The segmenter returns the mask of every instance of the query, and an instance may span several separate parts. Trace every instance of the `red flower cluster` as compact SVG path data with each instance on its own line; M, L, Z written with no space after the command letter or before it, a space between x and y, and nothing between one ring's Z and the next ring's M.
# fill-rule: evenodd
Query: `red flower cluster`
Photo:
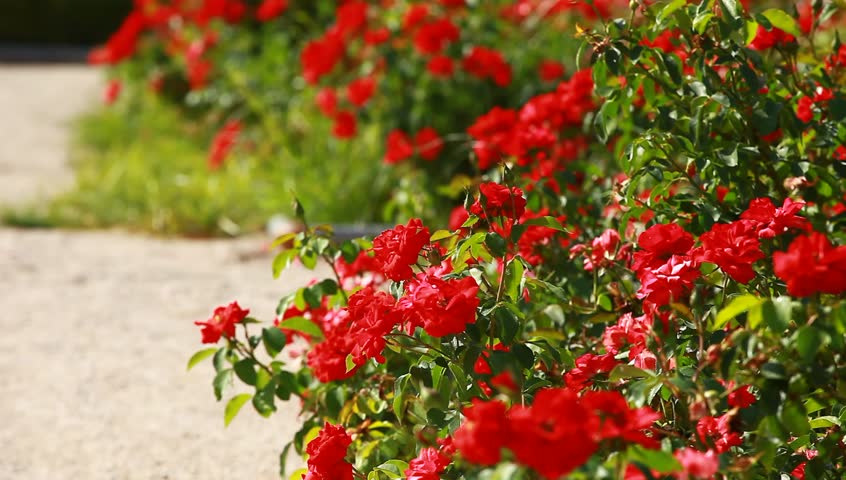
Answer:
M352 439L342 425L333 425L327 422L321 430L316 438L307 445L306 452L309 456L307 464L308 472L302 476L303 480L353 480L353 474L352 465L346 461L347 450L352 443Z
M558 479L586 462L605 439L653 446L655 440L644 433L660 416L648 407L631 410L619 392L587 392L582 396L567 388L552 388L539 391L530 406L515 405L508 410L505 404L497 400L486 402L474 399L471 406L464 410L465 421L454 434L454 444L465 460L482 465L492 465L499 462L502 448L510 450L519 464L529 466L548 479Z
M418 27L414 36L414 44L417 51L424 55L433 55L440 54L449 44L458 40L460 36L460 30L447 18L442 18L426 23Z
M205 321L196 321L195 325L201 326L202 343L217 343L221 337L232 338L235 336L235 325L243 320L249 313L249 309L241 309L237 302L233 302L228 305L217 307L210 318Z
M432 161L436 159L443 148L443 141L436 131L432 127L427 127L420 130L415 134L413 143L406 133L398 129L393 130L388 134L387 141L386 152L384 158L384 162L388 164L395 164L414 155L415 150L423 160Z
M475 45L463 60L462 65L465 71L481 79L491 78L497 86L504 87L508 86L511 82L512 74L511 68L505 60L502 54L496 50Z
M571 143L581 135L577 130L586 114L594 109L593 96L593 83L590 69L577 72L568 80L559 84L556 91L533 97L518 111L496 107L480 117L466 130L474 140L473 149L479 161L479 168L485 170L509 156L516 157L518 165L527 166L537 161L554 161L551 173L561 168L561 162L573 159L586 146L587 142Z
M717 453L723 453L729 450L733 446L741 445L742 440L739 434L734 431L731 426L732 415L726 414L719 417L705 416L698 421L696 428L697 435L702 443L713 447Z
M805 203L786 199L782 207L775 207L769 198L759 198L752 201L748 209L741 214L741 219L727 224L716 224L699 238L700 246L693 248L694 238L675 224L655 225L643 232L638 239L639 250L634 253L632 268L642 285L637 295L649 305L659 307L677 300L690 291L694 281L700 276L699 267L701 262L714 263L731 278L740 283L748 283L756 276L752 264L766 257L760 248L760 238L772 238L792 230L808 230L809 226L807 220L796 215Z

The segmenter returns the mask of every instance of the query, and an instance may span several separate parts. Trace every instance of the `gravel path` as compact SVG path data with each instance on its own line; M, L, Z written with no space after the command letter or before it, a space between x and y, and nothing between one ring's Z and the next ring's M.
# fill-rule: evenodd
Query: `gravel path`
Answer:
M0 346L0 447L0 479L53 480L196 479L278 479L278 453L296 429L297 404L284 404L270 420L259 417L248 405L227 429L223 429L223 403L215 403L211 389L212 367L206 363L187 373L184 365L192 352L201 348L199 331L191 322L207 318L213 307L236 299L260 319L270 319L278 297L310 279L310 272L292 269L284 281L271 279L269 257L256 255L267 239L251 238L234 241L162 240L116 232L27 231L0 228ZM80 110L97 101L100 88L99 72L80 67L18 67L0 65L0 163L0 203L22 201L71 183L65 161L66 125Z

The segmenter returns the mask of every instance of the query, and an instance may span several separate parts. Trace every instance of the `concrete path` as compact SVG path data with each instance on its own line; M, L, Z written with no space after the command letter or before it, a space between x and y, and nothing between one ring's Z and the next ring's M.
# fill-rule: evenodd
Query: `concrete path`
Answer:
M270 420L259 417L248 404L227 430L223 426L223 403L215 403L211 386L213 369L207 363L187 373L184 366L192 353L201 348L199 331L191 322L207 318L214 307L236 299L259 319L270 320L279 297L311 278L311 272L293 269L284 280L272 280L269 256L257 256L267 239L257 238L233 241L163 240L114 232L29 231L0 228L0 403L0 480L278 479L278 454L297 428L298 404L288 403ZM0 203L21 201L49 193L72 182L66 163L67 124L83 109L99 101L100 73L81 67L0 67Z

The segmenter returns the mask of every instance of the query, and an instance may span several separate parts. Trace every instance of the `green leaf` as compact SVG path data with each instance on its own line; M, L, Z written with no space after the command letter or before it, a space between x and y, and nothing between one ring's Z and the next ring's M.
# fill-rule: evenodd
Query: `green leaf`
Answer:
M485 239L485 243L488 248L493 256L498 257L503 257L507 252L507 244L505 240L502 236L495 232L487 232Z
M525 267L519 257L515 257L510 260L506 266L504 282L505 282L505 294L514 301L517 302L521 299L524 271L525 273Z
M282 351L286 344L286 335L276 326L264 328L262 331L262 340L265 348L269 356L272 358Z
M735 19L738 18L738 3L734 0L719 0L723 11L728 14L731 19Z
M243 382L249 385L255 385L257 379L256 368L256 362L248 357L235 363L233 367L236 374Z
M797 351L804 362L808 363L812 361L823 344L823 340L819 331L815 328L811 326L803 326L797 331L796 335L795 346Z
M405 477L404 473L407 468L408 470L408 465L406 462L399 460L390 460L376 467L375 466L375 470L385 474L388 478L393 479L400 479Z
M504 344L508 345L512 343L518 332L520 327L519 322L515 314L509 308L502 306L498 306L494 312L494 317L496 324L499 338Z
M218 351L218 347L212 347L202 350L201 350L192 355L187 364L187 370L190 370L200 362L209 357L213 355Z
M258 390L252 398L252 404L256 411L261 415L266 418L276 411L275 400L275 385L272 383L260 390Z
M430 238L430 242L434 242L448 238L453 237L454 233L448 230L439 230L432 234Z
M750 45L757 35L759 24L752 20L747 20L746 25L746 34L745 43L747 46Z
M306 468L302 468L295 471L289 476L289 480L302 480L303 476L307 475L308 474L308 470Z
M761 13L772 25L798 38L803 36L795 19L781 9L770 8Z
M297 317L293 317L286 319L279 324L280 328L304 333L316 339L323 339L324 337L323 333L315 323L304 317L299 316Z
M348 354L345 360L346 373L348 373L356 368L357 366L354 361L352 354Z
M531 226L541 226L549 228L566 233L568 231L561 223L558 219L552 216L545 216L529 219L521 224Z
M766 299L747 294L733 298L730 303L717 314L712 326L712 330L720 329L730 321L739 315L748 311L754 307L761 305Z
M784 406L780 416L781 421L788 431L797 436L808 433L811 428L806 414L803 409L798 404L790 403L784 404Z
M613 382L624 379L653 377L653 374L637 367L626 364L619 364L613 369L609 375L609 380Z
M711 19L713 19L715 15L710 12L703 12L695 17L693 25L696 30L700 35L704 33Z
M275 249L280 246L296 238L297 234L295 231L290 233L284 234L278 237L272 242L268 248L271 250Z
M281 274L293 261L297 255L297 250L290 249L281 252L277 254L273 261L272 265L272 269L274 278L278 278Z
M687 4L687 0L673 0L665 6L662 10L658 15L656 19L659 23L661 23L668 18L675 12Z
M216 400L219 401L222 399L222 395L227 386L231 383L232 377L234 373L232 369L226 369L220 371L215 377L213 381L213 387Z
M841 422L837 417L831 416L822 416L810 420L809 424L811 429L828 428L832 426L836 426L841 427Z
M652 470L662 473L669 473L679 471L683 468L672 454L661 450L646 449L638 445L634 445L628 449L628 457L630 462L636 462L645 466Z
M227 427L239 412L245 403L251 399L253 395L247 394L239 394L229 400L225 408L224 415L224 423Z
M520 343L516 343L511 347L511 351L520 363L523 368L529 369L535 364L534 354L531 349L524 344Z

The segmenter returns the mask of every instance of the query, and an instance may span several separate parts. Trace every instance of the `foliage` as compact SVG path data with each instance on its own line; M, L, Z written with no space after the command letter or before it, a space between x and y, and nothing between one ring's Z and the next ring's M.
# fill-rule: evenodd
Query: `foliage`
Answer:
M474 160L486 178L452 217L450 228L432 231L416 217L369 240L335 241L330 226L316 225L277 239L276 275L296 260L311 270L324 261L332 273L281 299L274 323L253 331L255 320L218 313L204 323L203 342L223 344L214 352L216 398L234 377L255 388L252 404L263 415L273 414L275 401L297 396L302 400L304 425L291 444L308 458L308 469L290 478L553 479L743 478L836 479L846 476L846 441L841 427L846 418L846 204L845 47L839 42L839 5L820 2L782 9L718 0L631 3L629 12L601 16L592 27L579 27L584 67L552 91L530 98L517 110L494 108L473 122ZM297 216L305 223L303 207L296 205Z

